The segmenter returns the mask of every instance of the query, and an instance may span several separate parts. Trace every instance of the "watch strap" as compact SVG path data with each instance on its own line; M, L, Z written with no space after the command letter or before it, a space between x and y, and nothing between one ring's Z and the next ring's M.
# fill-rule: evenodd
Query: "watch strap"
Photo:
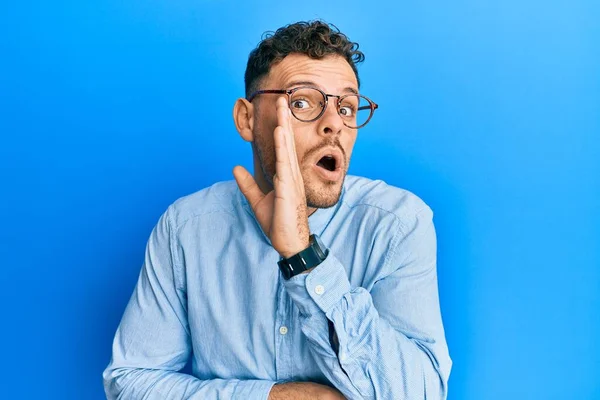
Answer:
M325 260L328 253L327 249L323 249L319 244L318 236L313 234L309 238L309 242L310 244L308 248L288 258L282 258L278 263L280 269L285 280L291 279L290 278L315 267Z

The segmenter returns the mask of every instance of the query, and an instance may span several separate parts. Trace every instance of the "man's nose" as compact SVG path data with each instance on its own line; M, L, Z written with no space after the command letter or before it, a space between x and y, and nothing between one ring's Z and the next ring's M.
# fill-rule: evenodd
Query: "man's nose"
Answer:
M323 115L319 121L319 133L322 134L329 135L334 134L339 135L341 132L344 126L342 118L337 111L337 98L329 98L327 107Z

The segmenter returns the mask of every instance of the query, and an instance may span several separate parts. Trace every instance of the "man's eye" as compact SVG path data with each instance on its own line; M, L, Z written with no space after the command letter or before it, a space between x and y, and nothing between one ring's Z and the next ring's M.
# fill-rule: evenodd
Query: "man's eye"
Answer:
M310 107L309 101L301 99L296 99L298 100L293 100L291 104L294 109L305 109Z
M351 117L354 115L354 110L352 107L348 106L344 106L340 108L340 114L344 116Z

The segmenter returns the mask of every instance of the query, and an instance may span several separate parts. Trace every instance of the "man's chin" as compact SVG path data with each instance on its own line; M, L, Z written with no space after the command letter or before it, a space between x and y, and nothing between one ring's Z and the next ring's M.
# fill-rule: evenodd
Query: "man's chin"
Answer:
M343 184L343 179L341 182L328 185L319 184L315 189L314 185L308 185L305 189L307 201L307 206L311 208L329 208L335 206L339 201Z
M323 201L314 202L307 199L307 207L317 209L325 209L330 208L336 205L339 200L339 199L335 201L331 202L321 202Z

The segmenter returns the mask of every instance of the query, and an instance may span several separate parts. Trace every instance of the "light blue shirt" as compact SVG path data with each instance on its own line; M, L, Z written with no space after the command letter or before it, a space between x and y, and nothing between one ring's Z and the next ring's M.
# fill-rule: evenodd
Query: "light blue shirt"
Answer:
M430 208L414 194L379 181L347 175L340 201L330 209L319 209L309 217L310 232L318 235L329 250L326 260L309 272L284 281L277 264L280 257L262 231L250 207L234 181L222 182L178 200L161 216L147 243L144 263L136 286L115 336L111 361L103 375L108 399L223 399L266 400L273 384L288 381L311 381L333 385L349 399L445 399L451 366L439 306L436 266L436 237ZM178 373L193 356L193 375ZM338 343L330 338L329 320L337 335Z

